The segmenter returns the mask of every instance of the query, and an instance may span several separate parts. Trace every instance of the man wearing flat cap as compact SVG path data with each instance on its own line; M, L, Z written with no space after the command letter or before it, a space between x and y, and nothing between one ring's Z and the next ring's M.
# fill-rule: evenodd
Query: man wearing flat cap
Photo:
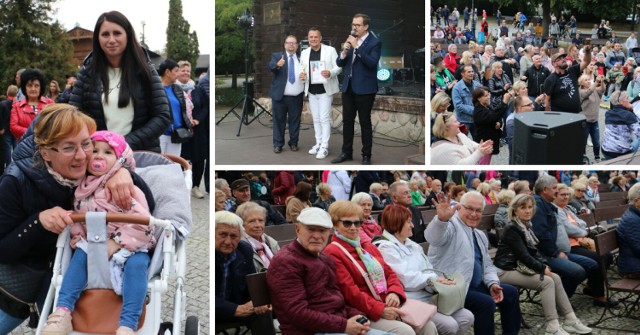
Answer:
M324 253L333 226L330 215L320 208L310 207L302 210L295 223L297 238L282 248L274 257L267 272L267 280L273 309L280 323L282 334L311 335L318 333L353 334L386 334L385 332L370 329L368 320L362 324L357 321L363 314L356 309L347 305L337 283L334 260Z
M554 72L546 78L544 85L544 92L546 95L546 101L545 110L550 111L567 112L576 114L581 112L581 103L579 91L578 78L582 72L591 61L591 50L590 46L585 46L584 51L584 56L581 63L572 66L566 59L567 53L557 53L552 56L552 63L554 67Z
M228 209L230 211L235 213L236 209L242 204L249 201L252 201L265 208L267 213L265 223L267 226L274 225L286 224L286 221L283 215L270 204L268 202L261 200L251 200L250 182L245 178L235 180L231 184L231 191L232 195L235 199L235 205Z

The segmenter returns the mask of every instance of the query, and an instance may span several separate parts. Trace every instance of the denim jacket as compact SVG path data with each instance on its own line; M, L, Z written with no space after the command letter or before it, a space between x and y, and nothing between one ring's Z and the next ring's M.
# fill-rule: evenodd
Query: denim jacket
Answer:
M476 88L481 87L481 84L477 81L472 81L472 88L470 91L463 79L454 86L452 93L452 99L457 120L461 123L473 123L473 115L474 107L472 101L472 97L471 92Z

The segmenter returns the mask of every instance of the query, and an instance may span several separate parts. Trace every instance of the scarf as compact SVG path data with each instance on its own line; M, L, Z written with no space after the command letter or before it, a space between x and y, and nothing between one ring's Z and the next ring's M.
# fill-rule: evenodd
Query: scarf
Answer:
M245 232L243 233L247 240L252 246L255 251L257 252L263 263L266 269L270 266L270 261L273 257L273 254L269 246L267 245L265 235L262 236L262 242L252 237Z
M62 185L67 187L74 188L78 186L80 182L80 180L72 180L64 178L64 177L54 170L53 170L49 164L49 163L45 162L45 163L47 170L58 184Z
M355 249L359 257L362 261L365 266L367 272L374 288L375 292L378 294L387 293L387 285L383 267L380 263L365 250L361 248L360 241L360 236L354 240L347 238L336 231L335 236L341 240L347 243Z
M195 87L195 83L193 80L189 80L187 83L183 83L178 80L176 80L176 84L180 86L183 90L186 93L190 93Z
M515 222L523 229L525 236L526 243L530 245L535 246L539 243L539 241L532 230L531 229L532 225L530 221L524 222L522 222L519 218L515 218Z

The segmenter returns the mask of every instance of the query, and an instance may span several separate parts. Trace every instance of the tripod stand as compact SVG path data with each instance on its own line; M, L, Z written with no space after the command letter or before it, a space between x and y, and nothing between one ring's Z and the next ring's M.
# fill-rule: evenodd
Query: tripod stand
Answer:
M243 124L249 125L261 116L265 111L269 116L271 113L253 98L253 83L248 83L249 71L248 46L253 18L248 18L251 22L249 27L245 27L244 61L245 59L245 80L243 84L243 96L221 119L216 122L216 126L230 114L234 114L240 121L237 136L240 136L241 129ZM239 21L241 26L247 21L248 11L245 12ZM251 114L254 110L254 106L260 108L260 111L251 118ZM242 104L242 112L240 116L235 109Z

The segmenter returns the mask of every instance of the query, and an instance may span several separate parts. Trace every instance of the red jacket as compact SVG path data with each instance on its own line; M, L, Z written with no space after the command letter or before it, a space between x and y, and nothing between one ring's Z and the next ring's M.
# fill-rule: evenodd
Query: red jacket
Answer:
M274 187L272 193L276 205L285 205L288 197L294 194L296 185L295 184L294 174L293 171L282 171L277 174L274 180Z
M295 240L282 248L273 258L267 272L267 280L274 313L278 318L282 335L312 335L319 332L336 333L344 333L346 329L347 319L363 313L347 305L338 285L335 268L335 264L332 258L323 253L316 255L309 253Z
M28 103L26 98L19 100L13 102L10 118L10 130L14 137L19 140L24 134L31 123L46 105L54 103L52 99L42 96L36 107L38 111L34 111L32 107Z
M455 54L448 53L444 58L444 63L451 73L455 73L457 68L459 64L459 61L461 57Z
M334 259L340 288L348 304L363 312L370 320L377 321L381 318L385 305L385 300L388 293L392 292L397 294L403 303L406 299L403 285L395 273L385 262L382 256L376 247L369 242L362 242L360 246L378 260L383 267L387 283L387 292L379 295L382 301L375 300L367 284L358 269L346 254L338 247L330 243L324 251ZM360 265L365 271L367 270L357 254L355 249L345 242L333 235L332 240L342 245Z

